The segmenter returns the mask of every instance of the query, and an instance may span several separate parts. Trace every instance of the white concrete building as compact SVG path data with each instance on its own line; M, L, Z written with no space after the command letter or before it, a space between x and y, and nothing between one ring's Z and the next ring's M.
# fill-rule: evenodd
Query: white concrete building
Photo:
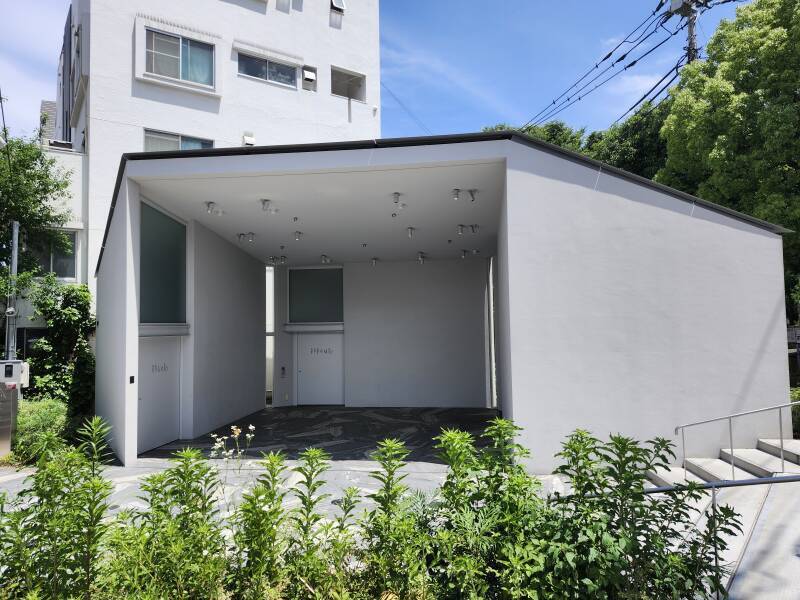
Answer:
M97 411L114 426L113 448L127 465L148 449L175 439L192 438L264 408L265 330L268 317L275 321L274 405L494 407L526 429L521 441L533 451L533 469L549 472L562 439L577 426L604 436L617 431L643 439L658 435L670 437L678 424L786 402L788 390L781 228L518 134L500 133L303 145L125 154L120 162L98 267ZM753 445L756 437L778 437L775 415L760 414L736 423L735 444ZM692 453L712 457L728 442L725 424L686 440ZM276 263L275 313L266 314L264 267Z
M63 46L59 64L56 116L52 138L69 144L47 145L53 156L74 173L74 192L71 198L72 219L67 228L75 238L76 254L74 265L62 260L60 274L65 280L87 283L94 292L92 272L96 264L113 191L116 170L122 153L156 150L335 141L380 137L380 85L378 0L213 0L138 0L129 3L112 0L73 0L65 23Z

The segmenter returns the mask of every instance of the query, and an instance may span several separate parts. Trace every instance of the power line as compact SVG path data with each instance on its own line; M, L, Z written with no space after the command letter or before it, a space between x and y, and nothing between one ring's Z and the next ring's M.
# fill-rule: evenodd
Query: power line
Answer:
M674 31L670 31L668 35L657 44L651 48L646 52L633 60L601 81L585 93L575 98L568 102L563 102L556 107L537 119L533 125L538 125L550 119L580 101L613 79L634 66L640 61L659 48L686 27L686 22Z
M432 131L415 115L411 109L406 106L400 99L385 83L381 82L381 86L389 93L398 104L410 117L415 123L429 135L433 135Z
M635 44L637 45L628 50L626 54L630 53L634 49L642 42L641 38L653 23L654 19L659 20L670 13L662 13L658 17L656 16L667 0L660 0L656 8L620 42L571 85L546 106L527 121L520 129L523 129L538 119L542 114L547 112L574 88L595 71L600 68L600 65L610 59L618 49L627 43ZM644 32L636 39L630 39L644 26ZM602 72L607 72L607 68Z
M656 93L651 96L653 100L666 90L679 75L680 68L684 65L684 61L687 61L688 57L683 55L678 61L673 68L672 68L630 107L627 111L620 116L612 125L616 124L647 99L667 78L670 74L674 73L674 76L660 89ZM658 105L654 105L653 108Z

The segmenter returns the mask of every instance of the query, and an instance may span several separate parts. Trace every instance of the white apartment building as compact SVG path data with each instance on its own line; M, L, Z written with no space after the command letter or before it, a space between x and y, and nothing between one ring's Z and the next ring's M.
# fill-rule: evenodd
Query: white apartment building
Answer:
M65 22L63 47L59 65L56 116L47 150L73 173L68 230L75 241L75 256L53 256L44 260L63 280L88 283L95 292L93 272L97 263L120 159L122 153L157 150L326 142L380 138L379 0L138 0L130 3L113 0L73 0Z

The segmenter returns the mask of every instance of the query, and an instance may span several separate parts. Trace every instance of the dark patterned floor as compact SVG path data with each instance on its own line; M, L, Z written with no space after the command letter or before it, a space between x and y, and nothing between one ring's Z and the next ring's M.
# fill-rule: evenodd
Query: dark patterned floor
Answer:
M460 408L453 409L433 408L361 408L327 407L297 407L269 408L241 419L215 431L216 435L230 435L230 425L241 427L243 437L251 424L256 428L247 455L259 458L262 452L281 449L290 459L297 458L298 453L308 447L322 448L329 452L334 460L366 460L380 440L391 437L404 441L411 452L408 461L440 462L435 451L433 438L439 434L442 428L457 428L470 432L478 439L489 420L498 414L496 410ZM180 440L144 453L143 458L167 458L176 450L187 447L199 448L208 454L214 442L209 434L192 440Z

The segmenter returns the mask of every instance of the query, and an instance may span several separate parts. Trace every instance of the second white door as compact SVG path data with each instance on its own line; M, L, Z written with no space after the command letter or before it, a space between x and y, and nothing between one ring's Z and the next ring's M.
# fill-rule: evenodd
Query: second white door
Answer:
M343 343L343 332L333 333L307 333L297 334L296 342L297 360L297 404L302 405L340 405L344 404Z

